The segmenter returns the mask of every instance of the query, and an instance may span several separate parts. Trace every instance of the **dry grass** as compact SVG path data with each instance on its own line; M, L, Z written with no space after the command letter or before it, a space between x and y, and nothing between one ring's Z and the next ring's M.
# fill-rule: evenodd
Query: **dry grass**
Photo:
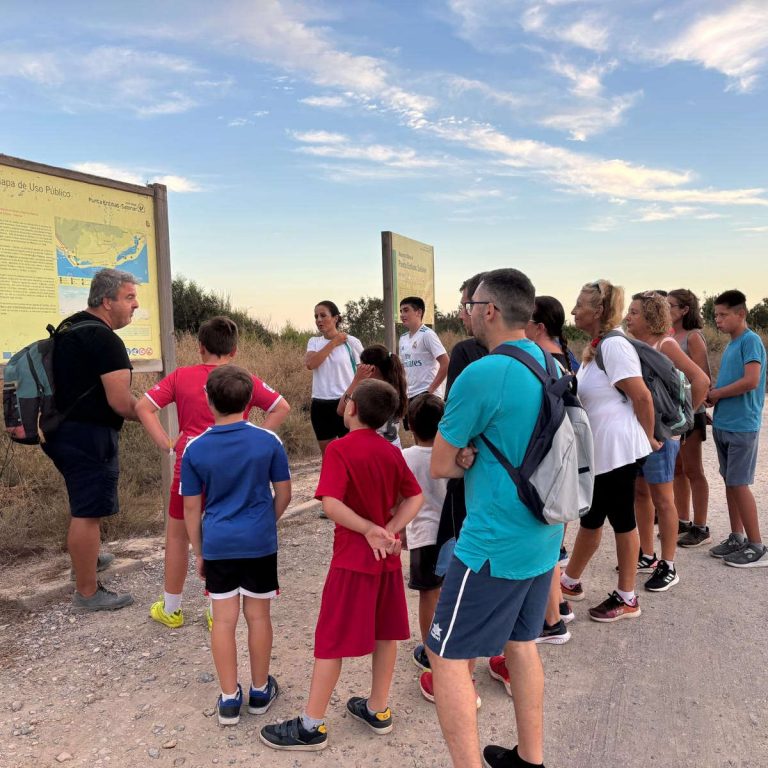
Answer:
M62 478L39 448L16 445L4 436L0 440L0 563L46 550L62 550L69 517L67 500ZM260 342L243 338L237 362L260 377L283 394L292 407L291 414L279 431L290 457L295 460L319 455L309 420L311 374L303 365L305 343L300 339L276 341L269 347ZM105 536L110 539L159 533L163 526L162 491L158 453L139 424L126 423L121 436L120 514L108 520L105 526ZM178 365L190 365L199 361L196 339L185 333L177 342ZM705 329L714 376L727 339L713 329ZM133 388L137 395L147 390L155 380L154 376L146 374L134 377ZM464 337L454 333L447 333L440 336L448 352ZM580 356L579 344L574 342L571 348ZM762 333L763 342L768 342L768 334ZM259 422L259 414L254 414L254 421Z

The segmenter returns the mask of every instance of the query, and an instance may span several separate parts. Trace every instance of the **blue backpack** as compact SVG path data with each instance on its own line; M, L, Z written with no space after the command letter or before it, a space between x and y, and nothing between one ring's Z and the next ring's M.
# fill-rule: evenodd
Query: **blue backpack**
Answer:
M15 442L28 445L33 445L45 442L46 437L55 431L66 418L77 403L95 388L95 384L83 393L63 412L58 410L55 403L55 390L53 374L53 358L56 341L64 334L83 327L103 326L102 322L86 322L73 325L63 323L57 328L50 324L46 328L50 337L29 344L11 357L3 371L3 410L6 434Z

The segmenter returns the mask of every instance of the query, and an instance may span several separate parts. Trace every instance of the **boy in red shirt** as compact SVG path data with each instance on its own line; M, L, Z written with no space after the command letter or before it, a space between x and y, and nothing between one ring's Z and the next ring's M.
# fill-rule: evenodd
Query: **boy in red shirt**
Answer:
M400 554L400 541L396 534L417 514L422 502L421 489L399 450L376 432L396 411L398 396L393 386L370 378L361 382L352 396L348 396L343 418L350 434L331 443L326 450L316 494L327 517L336 522L332 560L324 588L315 637L315 661L306 711L296 718L262 728L259 738L273 749L319 751L327 745L325 713L341 671L343 657L372 655L372 684L369 698L353 697L346 703L349 712L379 735L392 731L392 718L388 698L396 659L397 641L410 638Z
M189 563L189 542L183 517L183 497L178 493L182 456L187 442L214 425L214 419L208 404L205 387L209 373L218 366L231 363L237 351L238 327L230 318L219 316L205 321L200 327L198 336L201 364L178 368L152 388L136 405L136 414L155 444L162 450L176 455L172 482L166 530L164 576L164 596L150 607L150 618L172 628L182 627L184 620L181 608L182 594ZM257 377L253 375L253 394L243 416L246 420L252 408L257 407L265 412L264 428L274 431L288 415L290 407L280 394L269 387ZM159 421L158 412L171 403L176 403L180 433L175 441L170 438Z

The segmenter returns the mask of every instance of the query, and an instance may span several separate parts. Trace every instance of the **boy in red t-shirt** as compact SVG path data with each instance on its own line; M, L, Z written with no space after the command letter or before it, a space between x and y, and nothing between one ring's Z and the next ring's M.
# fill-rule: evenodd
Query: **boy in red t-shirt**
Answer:
M362 381L345 405L344 420L350 434L331 443L326 450L316 494L326 515L336 523L332 559L323 592L315 636L315 660L306 711L296 718L262 728L259 738L273 749L319 751L327 745L325 713L341 671L343 657L372 655L372 684L369 698L353 697L347 703L348 712L380 735L392 731L392 715L387 703L397 653L397 641L410 638L400 554L400 542L397 534L417 513L422 503L421 489L398 449L376 432L395 412L399 399L395 389L385 382L371 379Z
M214 425L214 420L208 404L205 388L208 375L216 367L231 363L237 351L238 327L230 318L219 316L205 321L200 327L198 336L201 364L178 368L152 388L136 405L137 416L157 446L163 451L176 454L170 497L166 530L164 576L164 596L150 607L150 617L171 628L181 627L184 622L181 606L183 589L188 569L189 555L189 542L183 517L183 499L179 492L181 460L187 442ZM265 412L264 428L274 431L288 415L290 407L281 395L253 375L253 395L244 413L246 420L252 408L257 407ZM168 435L158 419L158 412L171 403L176 403L180 433L174 442Z

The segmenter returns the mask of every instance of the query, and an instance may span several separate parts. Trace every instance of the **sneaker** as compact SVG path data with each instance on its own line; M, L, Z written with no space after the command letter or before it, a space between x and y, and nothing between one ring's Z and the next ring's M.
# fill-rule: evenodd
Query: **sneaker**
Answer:
M588 611L591 619L598 622L613 622L621 619L637 617L641 615L641 610L639 606L639 602L636 597L633 606L625 602L615 590L604 602L593 608Z
M645 555L640 549L637 565L637 573L652 573L658 564L658 560L655 553L651 555ZM619 566L617 565L614 571L619 572Z
M327 745L327 728L324 723L309 731L303 726L301 716L263 727L260 732L260 740L268 747L279 750L312 751L322 751Z
M561 579L561 589L562 595L572 601L577 602L585 599L585 594L581 582L578 582L571 587L566 586Z
M744 539L738 538L736 534L732 533L719 544L710 548L709 552L712 557L719 558L723 558L727 555L739 552L742 549L747 545L747 541Z
M554 644L558 645L567 643L571 638L571 634L567 629L563 620L559 620L558 622L551 626L545 622L541 634L535 640L536 643L540 643Z
M570 604L566 599L559 604L559 613L561 619L566 625L575 619L575 615Z
M92 596L87 598L82 596L79 592L75 591L72 600L72 612L79 613L109 610L117 610L132 604L134 599L131 594L127 593L121 594L108 590L99 582L97 582L97 590Z
M431 668L430 663L423 644L418 644L414 650L412 656L415 665L423 671L429 671Z
M567 550L564 546L561 546L559 556L558 563L562 569L568 564L569 560L569 556Z
M495 745L487 745L483 751L483 761L485 768L518 768L521 764L517 751L517 747L511 750Z
M677 545L684 548L694 548L702 546L712 541L709 527L705 526L701 527L693 525L687 532L678 539Z
M151 605L149 612L150 617L156 621L170 628L180 628L184 622L183 612L179 609L170 615L164 610L164 600L161 598Z
M489 673L492 678L501 682L504 686L507 694L511 697L512 695L509 674L506 665L505 657L502 655L498 655L489 658Z
M682 520L678 520L678 536L682 535L688 532L692 529L693 525L691 521Z
M425 699L434 703L435 700L433 682L433 675L431 671L426 671L419 677L419 684L420 690ZM476 706L478 710L481 707L482 701L479 695L476 698Z
M660 560L651 577L646 581L644 586L647 591L656 592L664 592L668 590L679 582L679 577L675 568L670 568L666 561Z
M239 723L241 709L243 700L242 688L238 682L237 691L237 695L235 699L223 699L221 693L217 700L217 714L219 724L223 726L231 726Z
M724 556L723 560L726 565L740 568L763 567L768 567L768 551L765 545L752 543L749 543L737 552Z
M113 553L100 553L97 558L97 572L101 572L107 569L112 564L115 559L115 555ZM70 570L70 579L75 581L75 573L73 567Z
M268 710L278 695L279 691L279 687L275 679L272 675L268 675L267 690L263 692L255 690L251 687L249 691L248 712L252 714L262 714L268 711Z
M208 631L211 632L213 625L213 618L210 605L207 605L204 613Z
M361 697L351 697L347 703L347 709L352 716L369 726L375 733L382 735L390 733L393 728L392 714L389 706L382 712L370 713L367 704L368 699Z

